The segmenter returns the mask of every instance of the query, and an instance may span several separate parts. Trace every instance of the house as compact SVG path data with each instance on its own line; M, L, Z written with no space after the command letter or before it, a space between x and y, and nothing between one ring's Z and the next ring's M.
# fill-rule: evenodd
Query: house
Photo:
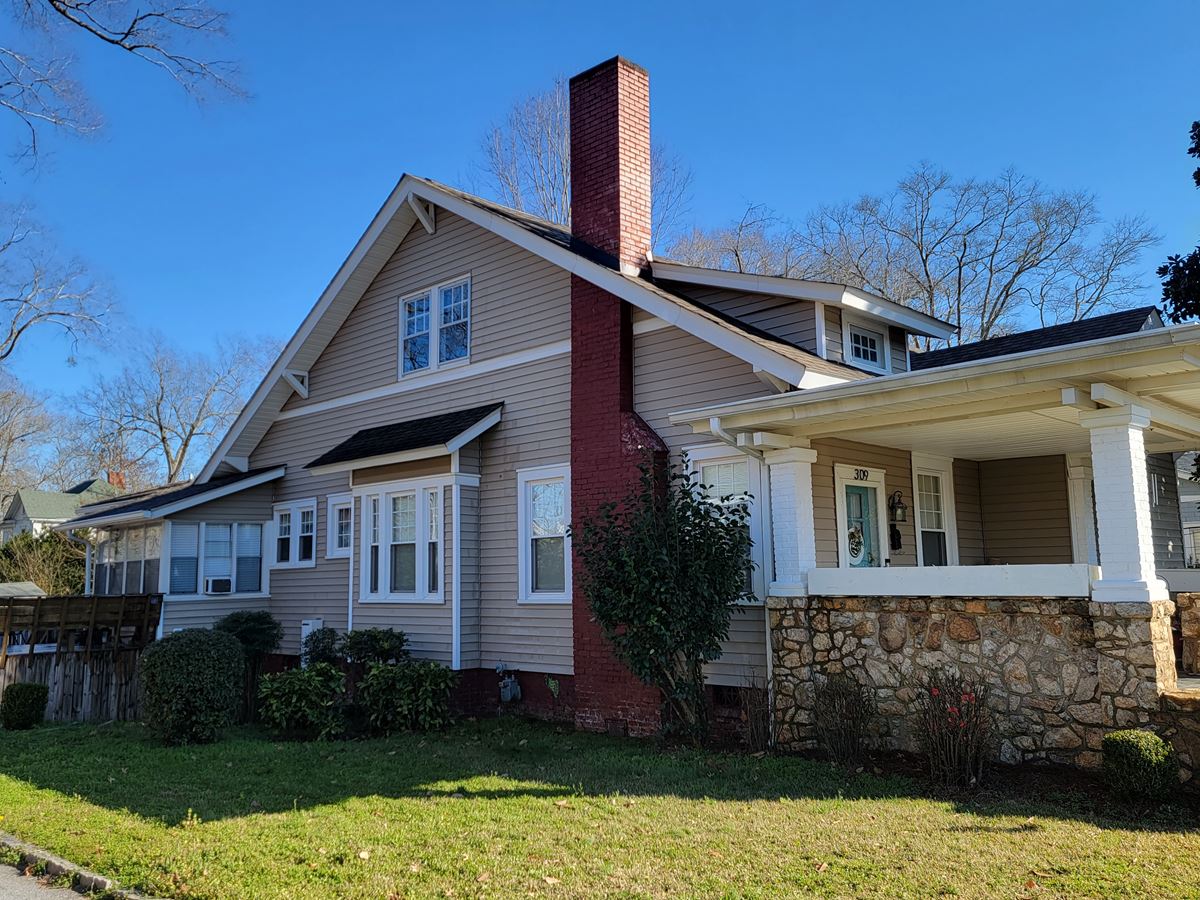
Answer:
M73 518L81 505L118 495L121 489L106 480L97 478L84 481L64 491L59 492L28 489L19 490L13 495L0 522L0 543L5 543L17 534L28 532L40 535Z
M1186 564L1190 568L1200 568L1200 483L1193 479L1193 474L1196 470L1196 452L1181 454L1177 460L1176 471Z
M624 496L643 459L682 455L722 494L744 491L753 497L754 599L735 613L723 655L706 669L709 683L735 693L765 685L781 746L811 746L814 685L832 673L850 671L880 693L884 742L908 747L913 678L933 666L956 665L990 681L1004 717L1006 759L1052 759L1094 766L1104 728L1159 721L1175 680L1170 597L1189 597L1171 456L1200 442L1200 327L1166 328L1149 308L921 355L909 351L918 338L949 339L953 326L883 297L845 285L708 270L652 256L648 74L617 57L571 79L572 226L568 229L411 174L402 177L196 480L87 507L62 527L103 529L89 589L102 593L160 590L164 595L163 629L205 626L234 609L267 609L285 625L284 653L294 654L312 627L404 629L415 653L459 669L464 697L495 704L497 665L519 673L527 704L571 717L581 727L644 733L656 727L659 701L615 660L582 598L568 530L603 502ZM545 676L560 686L551 705Z

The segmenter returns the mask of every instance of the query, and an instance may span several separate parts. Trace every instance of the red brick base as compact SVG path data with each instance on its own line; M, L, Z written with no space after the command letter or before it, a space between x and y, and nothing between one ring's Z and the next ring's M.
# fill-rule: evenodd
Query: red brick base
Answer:
M494 669L479 669L461 670L458 685L452 697L453 709L457 715L486 717L509 713L556 722L573 722L575 717L575 681L572 675L549 675L542 673L521 671L516 673L522 696L520 700L508 703L500 703L500 677ZM558 693L557 698L551 689L550 680L557 683Z

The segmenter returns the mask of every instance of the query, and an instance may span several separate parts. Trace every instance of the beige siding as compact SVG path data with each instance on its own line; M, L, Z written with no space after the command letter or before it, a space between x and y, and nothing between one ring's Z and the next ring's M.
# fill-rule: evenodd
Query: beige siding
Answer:
M979 464L981 506L988 564L1048 564L1072 562L1072 547L1065 461L1061 455L984 461Z
M1180 515L1178 483L1173 454L1156 454L1148 456L1147 461L1153 542L1157 567L1161 569L1184 568L1183 537Z
M844 362L841 310L835 306L825 305L826 333L826 359Z
M354 486L407 479L413 479L448 473L451 471L451 458L447 455L428 459L366 468L354 471L351 479Z
M954 494L960 565L982 565L986 563L986 557L980 496L980 485L979 464L971 460L955 459L953 465Z
M205 522L264 522L272 519L272 507L273 483L267 483L196 506L168 517L170 521Z
M461 663L464 669L478 667L482 658L481 647L480 560L480 492L477 487L464 485L460 487L461 582Z
M634 401L637 412L664 440L675 454L686 447L713 442L693 434L689 428L669 425L669 412L688 406L700 406L766 395L770 391L753 373L751 366L675 328L667 328L634 337ZM765 613L761 607L747 607L731 616L729 640L725 643L722 657L707 667L708 680L714 684L738 685L765 677Z
M886 496L899 489L911 511L913 504L911 456L908 451L868 445L837 439L812 442L818 457L813 465L814 521L816 535L817 563L819 567L838 567L838 541L835 499L835 465L840 464L885 470L885 483L880 514L887 520ZM900 530L902 547L900 551L887 550L892 566L915 566L916 562L914 515L909 515L908 521L895 525Z
M163 635L187 628L211 628L214 622L232 612L243 610L264 610L269 608L267 599L211 598L181 600L168 597L164 599L162 618Z
M763 294L738 292L689 284L672 284L671 290L770 333L813 352L817 352L815 316L816 303Z
M888 331L890 346L890 352L891 372L896 373L908 371L907 335L904 329L889 325Z
M293 408L364 390L396 384L398 372L399 299L469 273L472 281L471 362L480 362L532 348L569 337L569 276L561 269L444 210L438 210L437 232L432 236L419 226L412 229L310 371L310 395L307 401L294 396L286 408Z

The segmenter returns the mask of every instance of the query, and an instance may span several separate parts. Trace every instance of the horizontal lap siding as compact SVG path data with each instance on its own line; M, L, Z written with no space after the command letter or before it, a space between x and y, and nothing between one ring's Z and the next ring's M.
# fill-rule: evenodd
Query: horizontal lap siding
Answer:
M272 610L285 624L292 653L301 618L324 615L328 625L345 628L349 574L346 559L324 560L325 495L350 489L346 473L314 477L303 466L359 430L504 400L502 422L461 452L462 469L480 473L480 488L463 488L464 526L473 515L477 559L464 539L462 567L464 582L463 664L490 667L501 661L519 669L567 674L572 672L571 606L533 607L516 604L516 469L569 461L569 354L565 353L475 377L465 368L459 379L275 422L251 457L254 467L286 463L289 473L275 488L280 498L318 497L319 551L316 569L272 573ZM437 234L430 236L419 226L409 234L312 369L309 401L292 398L287 410L397 383L398 297L469 271L472 278L472 363L569 340L569 274L439 209ZM416 654L450 662L452 609L450 590L452 541L447 539L443 604L354 603L354 627L393 627L409 632ZM362 508L355 510L355 581L359 578Z
M980 487L979 464L971 460L955 459L953 465L954 494L960 565L984 565L986 557L982 515L980 501Z
M825 304L826 332L826 358L830 360L844 361L841 311L836 307Z
M480 664L481 654L480 585L480 552L479 515L480 503L478 487L464 485L460 487L460 514L461 548L460 555L462 600L461 605L461 664L463 668L477 668Z
M981 505L986 555L990 564L1051 564L1072 562L1073 557L1065 459L1061 456L1035 457L984 461L979 464Z
M273 484L267 483L196 506L167 517L174 522L263 522L271 519L273 503Z
M1150 491L1152 534L1157 568L1162 569L1184 568L1182 526L1180 516L1178 481L1173 454L1155 454L1147 457L1147 466Z
M885 470L885 489L882 493L880 515L887 519L886 499L892 492L899 490L910 510L914 510L911 457L908 451L868 445L842 440L819 440L811 444L818 457L812 466L817 562L819 567L838 567L838 541L835 496L835 464ZM901 536L902 550L887 552L893 566L916 566L914 518L913 514L908 516L908 521L896 524Z
M772 393L754 374L750 365L678 329L672 327L634 336L634 401L637 412L663 439L675 455L686 447L713 443L715 439L694 435L688 427L670 425L668 418L670 412L685 408L765 396ZM765 677L765 651L764 612L761 607L748 607L731 615L729 639L723 644L723 656L706 667L707 678L714 684L741 685Z
M815 315L816 304L810 301L796 300L769 295L708 288L695 285L674 285L672 289L692 299L813 352L817 351Z
M232 612L243 610L264 610L269 608L267 599L224 599L216 597L190 600L173 600L168 596L164 601L162 618L164 635L174 631L189 628L211 628L214 622Z
M908 364L906 332L901 328L889 325L888 330L890 346L891 368L892 373L899 373L908 371Z

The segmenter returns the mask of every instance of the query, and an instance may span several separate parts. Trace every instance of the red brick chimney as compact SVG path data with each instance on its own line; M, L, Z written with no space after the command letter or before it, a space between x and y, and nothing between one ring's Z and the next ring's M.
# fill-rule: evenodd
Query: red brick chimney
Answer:
M649 80L647 71L617 56L570 79L571 205L573 236L599 251L613 265L635 274L645 266L651 243ZM633 383L631 310L625 302L573 274L571 284L571 426L572 520L577 526L604 502L622 500L637 482L639 464L651 453L657 465L665 464L667 447L633 409ZM657 730L661 701L657 692L640 683L614 656L580 588L583 573L576 561L573 621L576 723L581 728L647 734Z

